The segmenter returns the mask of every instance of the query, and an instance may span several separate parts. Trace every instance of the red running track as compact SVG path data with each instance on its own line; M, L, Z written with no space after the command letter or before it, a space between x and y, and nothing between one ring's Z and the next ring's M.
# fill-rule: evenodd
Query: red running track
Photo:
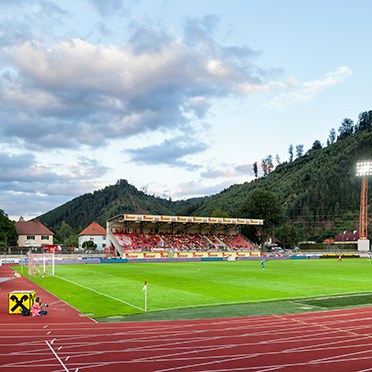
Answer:
M358 371L372 371L372 307L336 311L273 316L224 319L214 319L128 323L96 323L61 301L24 278L13 278L1 283L0 300L0 371L15 371L23 369L30 371L151 371L163 372L174 371L302 371L335 371L339 372ZM9 291L35 289L37 294L50 304L48 316L43 317L23 317L19 315L8 315L7 295ZM3 266L0 270L0 276L11 274L10 269Z

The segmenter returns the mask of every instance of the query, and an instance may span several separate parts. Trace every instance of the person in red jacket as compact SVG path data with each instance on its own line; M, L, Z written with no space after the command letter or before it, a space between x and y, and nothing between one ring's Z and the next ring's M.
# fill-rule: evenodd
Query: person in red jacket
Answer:
M47 306L46 307L49 305L42 304L40 297L36 297L36 299L33 305L32 306L31 311L31 315L34 316L42 316L47 314L47 311L42 309L43 306Z

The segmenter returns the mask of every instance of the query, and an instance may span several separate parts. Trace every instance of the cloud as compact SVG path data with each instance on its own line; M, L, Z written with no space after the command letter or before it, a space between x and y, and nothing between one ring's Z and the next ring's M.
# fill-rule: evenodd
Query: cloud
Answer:
M12 155L5 153L0 153L1 160L0 165L0 188L4 190L11 183L15 184L18 191L22 191L21 185L25 185L25 189L29 189L29 184L36 182L42 182L44 181L49 182L54 181L58 178L56 174L41 166L36 163L35 158L32 154Z
M254 175L253 170L253 164L245 164L241 165L231 164L217 164L217 166L211 167L202 172L201 173L201 177L208 179L214 179L221 178L233 180L234 179L241 179L245 181L249 179Z
M109 169L101 164L96 160L83 157L77 158L75 163L60 164L56 163L52 163L47 166L40 165L32 153L12 154L2 152L0 155L0 190L6 190L12 184L11 188L18 192L30 192L46 194L54 193L57 189L74 196L77 190L69 189L71 186L65 186L66 183L75 180L82 183L86 179L96 179L105 174Z
M68 171L69 172L65 175L67 179L74 180L96 179L105 175L109 170L109 168L101 164L95 159L90 159L86 157L79 157L77 162L73 163L69 163L65 165L65 166Z
M251 61L256 55L249 47L224 46L213 40L211 31L217 22L212 16L199 20L190 20L185 32L188 36L183 39L164 30L138 26L124 46L96 45L80 38L62 40L50 45L36 40L22 41L1 49L0 60L4 63L0 76L0 103L3 108L0 117L3 124L0 131L3 140L18 141L28 149L65 148L77 148L82 145L95 146L105 146L110 139L124 139L148 132L159 131L167 133L170 128L188 133L193 123L191 118L202 119L208 114L211 99L244 94L253 86L250 93L259 93L270 85L272 72L261 69ZM113 9L120 3L114 1L110 3Z
M0 155L0 204L4 210L11 210L13 215L25 215L26 207L32 202L34 213L33 217L64 203L69 199L97 189L103 185L96 180L103 175L109 170L96 161L82 157L78 159L75 164L51 164L47 166L40 165L37 161L34 155L28 153L18 154L10 154L2 152Z
M177 188L177 193L176 198L181 199L184 197L188 198L193 197L204 196L208 196L213 195L218 193L222 190L231 186L232 185L228 181L224 181L219 183L214 183L211 185L201 181L202 180L192 181L179 184Z
M349 76L353 74L352 68L345 66L341 66L334 71L325 74L322 78L311 81L305 82L296 86L293 84L295 89L285 94L280 94L273 98L269 104L270 107L280 108L294 102L299 102L301 103L309 101L322 91L329 88L342 83Z
M194 139L187 137L180 136L164 140L163 142L158 144L136 149L129 149L125 151L131 155L131 161L144 165L167 165L173 167L179 167L191 170L197 170L200 166L186 162L187 161L182 160L185 156L197 154L206 150L207 149L207 145L200 142L195 142Z
M0 7L1 20L0 25L0 46L9 46L34 39L46 40L52 36L55 27L63 24L63 18L69 17L69 12L63 9L58 5L48 0L33 0L31 5L27 0L8 1L6 0L0 0Z
M126 8L124 6L124 2L121 0L88 0L88 4L89 2L97 12L103 17L107 17L112 16L116 14L118 14L122 16L126 14L127 12Z

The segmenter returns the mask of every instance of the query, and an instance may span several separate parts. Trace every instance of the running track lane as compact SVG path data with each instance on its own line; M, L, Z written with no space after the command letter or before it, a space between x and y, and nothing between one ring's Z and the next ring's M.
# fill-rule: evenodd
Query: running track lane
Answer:
M10 268L0 266L0 276L10 278L0 283L0 371L26 370L31 371L132 371L136 372L151 371L165 372L170 371L188 372L201 371L335 371L339 372L358 371L372 371L372 308L368 307L338 311L232 319L213 319L140 323L96 323L54 296L40 288L25 278L12 278ZM7 295L10 291L34 289L50 306L48 315L44 317L23 317L19 315L8 315Z
M351 310L264 317L251 317L235 319L215 319L192 321L173 321L142 323L117 323L45 324L41 323L20 325L1 324L0 359L0 371L13 371L24 368L28 371L133 371L137 372L148 371L166 372L171 371L335 371L372 371L372 308L349 309Z

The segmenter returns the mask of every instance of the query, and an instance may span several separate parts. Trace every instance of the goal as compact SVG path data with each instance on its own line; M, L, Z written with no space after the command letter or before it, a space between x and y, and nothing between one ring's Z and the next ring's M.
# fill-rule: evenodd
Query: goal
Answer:
M45 275L50 275L54 276L54 266L55 262L54 253L45 253L41 254L29 253L28 256L28 274L33 277L41 277Z

